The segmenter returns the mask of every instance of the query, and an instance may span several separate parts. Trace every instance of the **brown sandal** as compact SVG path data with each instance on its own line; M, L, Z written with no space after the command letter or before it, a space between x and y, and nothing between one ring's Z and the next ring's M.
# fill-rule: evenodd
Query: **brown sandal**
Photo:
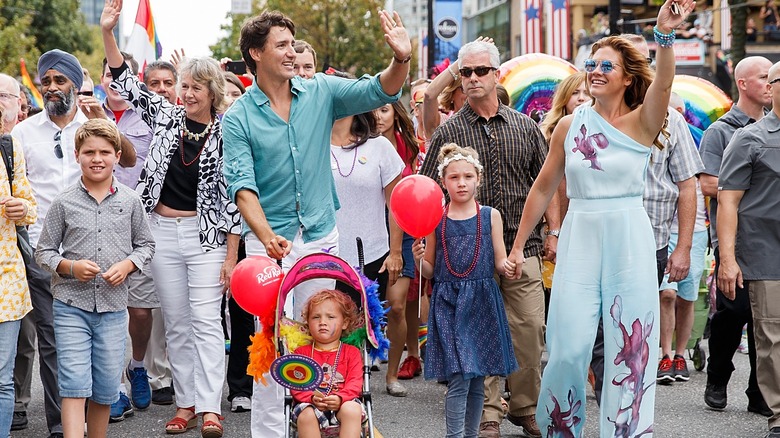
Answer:
M165 430L167 434L180 434L185 433L189 430L194 428L197 426L198 422L197 416L193 416L192 418L188 420L178 416L176 416L166 423ZM184 408L180 407L176 410L185 410L195 413L195 406Z
M202 438L221 438L223 435L223 426L219 423L212 420L205 421L205 412L204 415L204 420L203 424L201 428L201 434ZM219 421L223 421L224 417L220 415L216 414L219 420Z

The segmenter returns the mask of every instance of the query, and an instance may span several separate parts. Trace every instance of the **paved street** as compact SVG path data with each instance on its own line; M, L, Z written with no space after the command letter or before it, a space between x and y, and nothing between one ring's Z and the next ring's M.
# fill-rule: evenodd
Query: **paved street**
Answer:
M729 405L724 412L714 412L706 409L703 398L706 375L702 372L695 372L689 360L692 375L690 382L658 387L656 400L656 437L686 437L691 438L710 437L762 437L766 429L766 419L746 411L747 401L743 393L747 379L748 357L738 353L735 358L736 371L729 389ZM407 384L409 396L405 398L394 398L384 394L384 376L381 372L375 374L372 380L372 388L375 399L375 423L381 435L387 438L415 438L440 437L444 435L443 399L445 387L417 378ZM165 436L163 426L173 413L173 408L152 405L150 409L137 413L123 422L109 425L109 437L133 438ZM47 436L43 413L42 390L36 369L34 379L33 400L29 410L30 426L27 430L11 433L12 438L34 437L38 438ZM250 413L236 414L229 412L229 404L225 401L223 405L225 437L249 437ZM591 392L588 398L585 437L598 437L598 420L596 403ZM504 437L521 437L520 429L505 421L502 426L502 432ZM180 436L184 438L200 437L198 430L194 430Z

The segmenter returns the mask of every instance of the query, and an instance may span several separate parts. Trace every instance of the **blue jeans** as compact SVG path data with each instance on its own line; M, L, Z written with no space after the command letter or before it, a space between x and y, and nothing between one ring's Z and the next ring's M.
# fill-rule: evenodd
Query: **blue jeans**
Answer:
M449 379L445 401L446 438L477 438L484 400L484 375L468 379L464 379L462 374L455 374Z
M5 437L9 436L14 408L14 395L13 372L16 354L17 340L21 324L21 320L0 322L0 437Z
M90 398L93 402L103 405L111 405L119 399L118 384L124 370L125 349L128 330L128 314L126 310L114 312L88 312L55 299L53 303L54 326L57 349L58 375L59 390L61 398Z

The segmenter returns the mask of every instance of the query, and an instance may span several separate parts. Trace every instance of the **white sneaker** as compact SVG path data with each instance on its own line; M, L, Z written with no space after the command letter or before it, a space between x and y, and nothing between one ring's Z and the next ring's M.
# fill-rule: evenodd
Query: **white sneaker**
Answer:
M231 402L231 412L244 412L251 411L251 399L247 397L243 396L238 396L233 398Z

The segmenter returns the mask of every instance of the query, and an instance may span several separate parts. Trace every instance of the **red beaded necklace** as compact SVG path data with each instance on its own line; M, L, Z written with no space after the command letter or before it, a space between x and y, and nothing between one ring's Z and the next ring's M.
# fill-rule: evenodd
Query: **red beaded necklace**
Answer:
M440 237L445 263L448 271L457 278L465 278L469 276L476 266L479 258L481 243L481 233L482 229L481 224L481 216L478 202L475 199L475 203L477 212L477 228L475 252L472 262L465 272L461 273L454 270L449 259L449 254L446 243L446 226L449 209L449 204L445 207L444 218L441 229Z
M203 133L205 136L204 142L200 149L194 158L189 162L185 162L184 145L183 139L185 135L190 136L186 127L186 120L185 123L182 135L180 139L180 155L181 161L184 166L188 167L197 161L200 156L205 148L212 131L210 122L206 129ZM197 137L196 141L200 139Z

